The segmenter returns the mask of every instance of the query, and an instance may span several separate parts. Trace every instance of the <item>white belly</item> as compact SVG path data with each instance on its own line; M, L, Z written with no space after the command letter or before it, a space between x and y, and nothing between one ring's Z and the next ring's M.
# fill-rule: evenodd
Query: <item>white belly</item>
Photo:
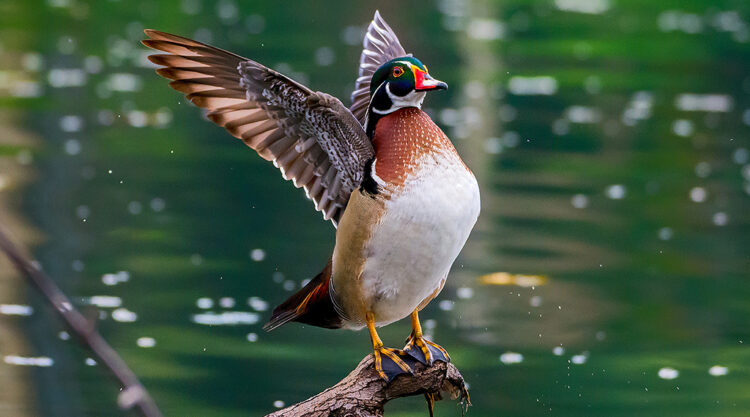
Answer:
M418 307L420 303L436 291L465 243L478 217L480 208L479 190L475 179L458 158L441 157L438 161L431 157L423 165L423 169L408 180L401 191L393 194L385 204L385 213L374 229L371 241L365 249L366 260L361 278L361 289L366 308L373 312L377 326L382 326L406 317Z

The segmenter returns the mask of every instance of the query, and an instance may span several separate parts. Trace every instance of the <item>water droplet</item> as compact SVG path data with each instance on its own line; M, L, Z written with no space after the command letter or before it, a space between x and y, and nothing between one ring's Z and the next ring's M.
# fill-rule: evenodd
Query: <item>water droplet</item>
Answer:
M266 252L262 249L257 248L251 250L249 255L252 260L258 262L262 261L264 260L266 256Z
M557 92L558 86L556 79L550 76L527 77L517 76L510 77L508 84L508 88L509 92L515 95L552 95Z
M664 368L659 369L658 374L659 378L667 380L671 380L676 379L679 375L679 371L673 368L668 367L664 367Z
M524 359L522 353L513 352L509 351L504 353L500 355L499 360L504 364L508 365L521 363Z
M256 311L262 312L267 310L269 306L267 302L262 299L258 297L250 297L247 302L248 305Z
M686 137L692 135L694 131L694 126L692 121L684 119L680 119L675 121L672 126L672 131L677 135L682 137Z
M658 234L660 240L666 241L671 239L673 235L673 231L671 228L667 227L663 227L659 229Z
M724 212L718 212L714 214L712 219L713 223L717 226L725 226L727 225L729 220L729 216Z
M132 201L128 204L127 209L130 214L135 215L140 214L142 210L142 205L140 202L136 201Z
M111 312L112 319L118 322L135 322L137 319L137 314L125 308L118 308Z
M129 124L134 127L139 128L147 126L148 119L147 115L144 111L134 110L127 113L127 119Z
M564 111L565 118L573 123L584 124L592 124L600 122L602 117L601 112L597 109L591 107L576 105L568 108Z
M709 176L711 172L711 167L709 163L704 161L697 163L695 167L695 172L697 176L701 178L705 178Z
M500 138L495 137L491 137L486 140L485 145L485 151L490 154L497 154L501 153L502 149L502 143Z
M234 307L236 303L234 299L235 298L227 297L223 297L219 299L219 304L222 308L226 308L229 309Z
M468 287L462 287L457 289L456 293L458 298L461 299L468 299L472 298L474 294L474 290L472 288Z
M335 54L332 48L327 46L323 46L316 49L315 54L315 60L318 66L329 66L333 64L335 60Z
M151 348L155 346L156 342L154 338L150 337L139 337L136 342L137 346L138 346L142 348Z
M581 353L583 354L578 354L571 357L570 362L573 364L577 365L581 365L586 363L588 358L588 354L586 353Z
M152 199L149 204L150 208L155 212L160 212L164 210L166 205L165 200L157 197Z
M714 365L709 369L708 373L713 376L722 376L727 375L729 371L727 367L718 365Z
M0 314L5 315L28 316L33 315L33 308L27 305L9 304L0 304Z
M720 112L730 112L733 108L733 101L730 96L722 94L697 94L688 93L678 95L675 100L675 105L679 110L686 111Z
M41 357L26 357L14 355L8 355L4 357L4 362L9 365L26 366L49 367L54 364L54 360L48 357L43 356Z
M504 39L506 31L505 24L499 20L482 18L475 18L468 23L466 31L468 36L473 39L489 41L493 40Z
M707 198L707 191L702 187L695 187L690 190L690 198L693 202L700 203L704 202Z
M733 160L736 164L740 164L741 165L747 163L750 158L750 152L745 148L737 148L733 153Z
M212 308L214 304L212 299L205 297L201 298L199 298L196 302L197 307L201 309L208 309Z
M235 23L238 19L239 14L237 5L234 1L230 0L220 0L217 4L216 8L218 17L226 24L230 24Z
M95 295L90 297L83 299L84 303L102 308L113 308L122 306L122 301L120 297L114 296L99 295Z
M601 14L610 9L610 0L555 0L554 3L556 8L563 11L587 14Z
M571 202L572 206L578 209L582 209L586 208L589 204L589 199L586 195L582 194L576 194L571 198Z
M257 324L260 319L260 315L254 312L228 311L230 312L216 313L212 313L210 312L192 315L191 319L194 323L198 324L215 326L218 325L248 325Z
M84 122L82 116L72 115L67 115L60 118L59 125L61 130L68 133L77 132L81 131L83 127Z
M85 205L81 205L76 208L76 215L79 219L83 219L89 217L91 213L91 212L89 207Z
M607 187L605 191L606 196L611 199L617 200L622 199L626 196L626 187L621 184L615 184Z
M537 295L530 297L529 303L531 307L540 307L542 303L542 297Z
M81 69L72 69L54 68L49 71L48 76L48 83L54 88L78 87L85 85L87 78L86 73Z
M75 139L69 139L64 142L64 150L66 154L73 156L78 155L81 151L81 145L79 141Z
M97 56L91 55L84 58L83 65L86 72L91 74L95 74L100 73L103 67L103 63L101 58Z

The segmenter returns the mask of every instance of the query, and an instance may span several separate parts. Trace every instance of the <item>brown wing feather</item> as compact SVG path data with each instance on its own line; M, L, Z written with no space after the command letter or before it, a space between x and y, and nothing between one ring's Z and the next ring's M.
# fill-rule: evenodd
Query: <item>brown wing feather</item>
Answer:
M371 144L354 117L337 99L322 93L318 93L262 65L232 53L186 38L154 30L145 30L148 39L143 41L144 45L167 53L148 56L150 61L163 67L156 70L159 75L172 80L170 87L185 94L192 103L208 110L208 118L244 142L266 160L273 161L285 179L292 180L295 186L303 188L326 220L331 219L335 225L342 214L352 190L359 186L366 161L374 155Z

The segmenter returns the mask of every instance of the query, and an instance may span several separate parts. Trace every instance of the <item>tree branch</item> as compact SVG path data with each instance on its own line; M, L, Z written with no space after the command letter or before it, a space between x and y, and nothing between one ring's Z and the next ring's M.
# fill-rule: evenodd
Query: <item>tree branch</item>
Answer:
M447 393L451 399L460 399L462 406L466 407L470 405L468 392L462 376L452 363L436 362L430 368L420 364L413 375L401 375L388 385L379 377L374 368L372 355L367 355L349 375L332 387L304 401L267 415L266 417L322 417L335 416L358 417L382 417L384 412L384 404L395 398L424 394L438 400L442 397L441 393Z
M9 239L4 230L0 226L0 250L6 254L15 267L34 287L38 289L72 331L82 344L89 348L96 357L98 362L103 364L120 383L123 387L118 399L119 406L124 409L138 408L144 417L162 417L162 414L149 394L132 371L116 352L97 331L94 324L89 321L78 311L74 308L72 303L51 278L43 272Z

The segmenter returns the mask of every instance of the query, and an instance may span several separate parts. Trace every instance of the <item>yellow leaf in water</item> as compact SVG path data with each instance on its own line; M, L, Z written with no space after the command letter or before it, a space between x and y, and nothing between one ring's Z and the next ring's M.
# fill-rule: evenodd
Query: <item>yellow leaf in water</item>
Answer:
M487 285L514 285L522 287L526 287L541 286L546 284L548 277L541 275L513 274L506 272L496 272L479 277L480 284Z

